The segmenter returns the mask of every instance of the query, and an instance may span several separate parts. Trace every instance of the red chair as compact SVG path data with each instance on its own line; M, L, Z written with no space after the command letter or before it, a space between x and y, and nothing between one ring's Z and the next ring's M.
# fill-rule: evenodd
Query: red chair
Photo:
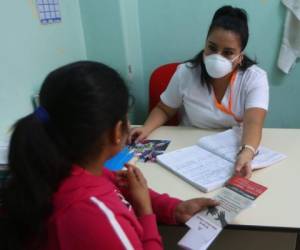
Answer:
M170 80L175 72L177 67L180 63L171 63L160 66L154 70L150 77L149 88L149 112L157 105L160 100L160 96L161 94L166 88L169 83ZM178 114L176 114L173 118L166 123L166 125L178 125L179 121Z

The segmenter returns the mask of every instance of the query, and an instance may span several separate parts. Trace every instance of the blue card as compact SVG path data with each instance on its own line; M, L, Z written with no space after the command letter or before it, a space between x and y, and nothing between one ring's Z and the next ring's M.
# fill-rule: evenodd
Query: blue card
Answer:
M128 162L133 158L134 154L134 152L129 150L129 149L130 148L126 147L118 153L113 157L105 162L104 165L107 169L109 169L113 171L121 170L124 166L124 164Z

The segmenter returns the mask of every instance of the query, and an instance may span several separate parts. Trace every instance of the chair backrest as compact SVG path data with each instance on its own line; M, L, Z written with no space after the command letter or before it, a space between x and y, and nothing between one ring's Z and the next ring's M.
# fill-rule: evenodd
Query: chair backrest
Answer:
M160 66L154 70L150 77L149 86L149 112L157 105L160 100L160 96L163 91L165 90L169 83L173 75L174 74L179 63L171 63ZM178 125L179 123L178 114L176 114L173 118L166 123L166 125Z

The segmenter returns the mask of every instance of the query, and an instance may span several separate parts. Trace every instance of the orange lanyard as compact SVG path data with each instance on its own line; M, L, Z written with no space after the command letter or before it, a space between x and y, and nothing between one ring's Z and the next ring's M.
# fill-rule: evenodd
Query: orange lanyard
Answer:
M228 107L225 107L221 102L220 104L216 98L215 94L213 91L213 96L216 108L229 115L233 116L233 117L238 123L242 122L242 119L238 118L232 111L232 105L233 87L235 80L237 76L237 71L238 70L234 71L230 79L229 85L230 89L228 104Z

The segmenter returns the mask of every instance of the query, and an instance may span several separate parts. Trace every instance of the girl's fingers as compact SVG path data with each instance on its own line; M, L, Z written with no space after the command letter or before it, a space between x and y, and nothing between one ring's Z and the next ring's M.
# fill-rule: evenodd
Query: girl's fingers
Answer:
M143 175L141 171L139 170L141 169L136 168L135 167L134 172L139 182L144 183L146 183L146 180Z
M136 185L140 185L147 186L147 182L142 173L138 168L132 165L127 163L125 166L127 168L128 174L128 180Z
M135 174L132 166L128 164L129 165L126 165L127 170L128 174L127 174L129 185L137 185L138 183L138 181Z

